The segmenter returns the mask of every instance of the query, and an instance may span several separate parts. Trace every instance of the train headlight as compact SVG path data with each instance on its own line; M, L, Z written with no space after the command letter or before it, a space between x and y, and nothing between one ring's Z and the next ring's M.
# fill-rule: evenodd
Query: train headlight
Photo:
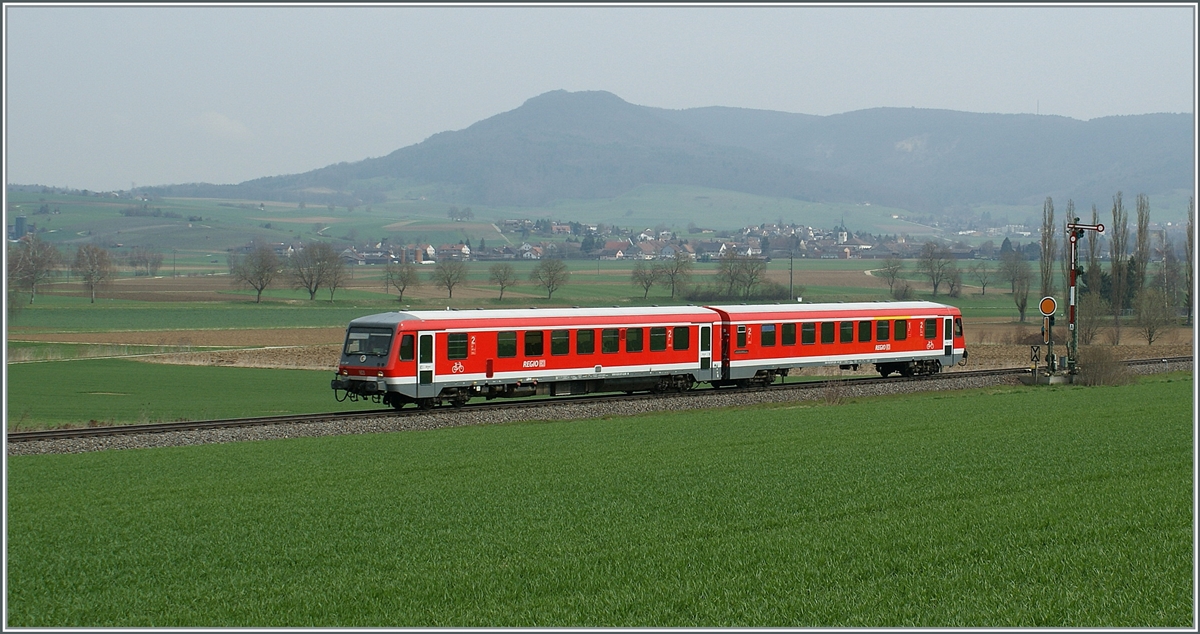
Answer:
M341 373L344 376L348 375L348 370L342 368Z
M378 377L383 377L384 375L383 371L378 371L377 374Z

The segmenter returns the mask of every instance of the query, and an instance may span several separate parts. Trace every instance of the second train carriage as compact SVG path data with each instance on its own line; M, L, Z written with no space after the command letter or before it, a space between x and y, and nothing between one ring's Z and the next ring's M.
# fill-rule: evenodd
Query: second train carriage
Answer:
M928 302L892 302L884 303L627 308L528 309L392 312L352 320L332 389L401 407L410 402L426 408L445 401L459 406L477 395L485 398L577 394L612 391L685 390L702 381L716 386L768 384L792 368L835 365L848 368L873 363L882 375L932 373L966 358L960 311L954 307Z

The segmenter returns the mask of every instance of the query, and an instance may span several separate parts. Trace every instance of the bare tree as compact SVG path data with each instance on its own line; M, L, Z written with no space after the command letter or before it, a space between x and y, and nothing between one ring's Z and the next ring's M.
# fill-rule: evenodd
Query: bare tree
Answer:
M1032 281L1032 272L1027 261L1021 260L1017 260L1018 263L1014 275L1014 283L1013 300L1019 312L1019 319L1022 323L1026 321L1026 311L1028 303L1028 297Z
M1069 233L1067 225L1075 220L1075 208L1073 199L1069 199L1067 205L1065 217L1061 224L1062 232L1062 247L1060 251L1059 261L1061 265L1061 278L1064 284L1064 287L1069 286L1070 282L1071 251Z
M1016 282L1021 272L1022 267L1025 266L1023 256L1019 251L1015 250L1003 252L1001 256L1001 262L998 274L1001 280L1010 282L1010 292L1016 293Z
M975 279L979 282L981 289L981 296L986 294L986 287L994 280L997 273L986 261L977 261L970 266L968 270Z
M548 299L552 297L553 293L569 281L570 273L566 264L561 259L543 259L535 266L530 275L530 280L536 282L548 291Z
M671 297L673 300L678 287L686 283L690 276L693 266L692 257L684 250L678 247L673 257L655 266L661 278L665 280L671 287Z
M1087 241L1087 269L1085 273L1085 281L1089 290L1099 293L1102 282L1102 273L1099 259L1101 247L1098 231L1086 231ZM1091 223L1094 227L1099 224L1099 215L1095 204L1093 204Z
M1083 345L1091 345L1099 333L1103 317L1111 312L1108 303L1099 291L1084 293L1080 298L1076 314L1076 326L1079 338L1079 343Z
M1121 331L1121 317L1124 307L1127 282L1128 267L1126 260L1128 234L1127 213L1123 205L1122 194L1119 190L1114 199L1112 211L1113 219L1111 230L1112 236L1110 240L1111 286L1110 306L1114 321L1112 335L1113 345L1119 344Z
M1133 287L1135 297L1144 287L1150 260L1150 233L1149 229L1150 211L1148 197L1144 194L1138 194L1136 201L1136 214L1137 234L1135 242L1134 258L1136 265L1131 272L1131 279L1127 282Z
M1044 203L1040 240L1040 280L1042 297L1052 296L1055 290L1054 275L1054 268L1057 251L1057 244L1055 236L1054 209L1052 198L1047 197Z
M229 255L229 265L231 278L234 283L243 286L248 286L256 291L256 303L260 303L262 293L277 277L281 268L279 259L271 247L265 244L257 246L243 258L233 254Z
M437 262L431 274L431 279L437 287L445 288L448 292L448 297L452 299L454 287L466 281L468 270L466 263L460 260L442 259Z
M403 295L408 288L420 287L421 281L417 266L410 262L400 263L389 261L385 266L385 292L392 287L396 288L399 294L398 301L403 301Z
M644 299L648 297L648 291L660 280L660 270L644 260L637 260L631 273L631 280L634 285L644 288Z
M163 257L162 253L149 247L139 246L135 246L130 250L127 261L135 275L140 275L155 276L163 261Z
M116 269L108 250L94 244L83 244L78 247L71 268L74 274L80 277L84 285L90 292L90 302L94 303L97 288L101 287L109 283L116 274Z
M352 277L352 271L346 266L346 262L339 256L336 256L329 264L326 275L325 286L329 292L330 302L333 302L336 290L342 286L346 281Z
M1166 329L1174 323L1175 319L1174 307L1168 306L1164 294L1156 288L1147 288L1141 291L1135 300L1135 322L1139 331L1144 337L1149 345L1163 334Z
M489 269L489 282L496 285L500 288L499 300L502 301L504 292L507 288L514 286L518 283L518 278L516 274L515 268L511 263L502 262L491 265Z
M893 294L895 283L899 278L904 266L903 261L895 255L891 255L884 260L883 267L877 270L880 277L886 281L889 287L889 294Z
M30 293L30 304L34 303L37 287L57 276L62 262L62 256L55 246L43 240L34 233L21 240L15 248L10 248L8 261L9 271L18 287Z
M937 296L939 287L943 282L948 280L956 272L956 268L953 257L948 248L929 241L922 248L917 261L917 270L930 279L933 289L933 297Z
M333 268L341 266L342 262L338 254L327 242L312 242L295 253L290 257L287 267L288 275L291 280L293 288L307 290L310 295L310 300L314 300L319 289L327 286Z

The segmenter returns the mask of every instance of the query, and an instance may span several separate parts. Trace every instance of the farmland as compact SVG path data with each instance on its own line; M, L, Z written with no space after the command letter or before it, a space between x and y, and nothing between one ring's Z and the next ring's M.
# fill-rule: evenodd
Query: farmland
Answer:
M1124 387L1010 388L859 400L836 406L804 404L543 424L531 423L407 433L8 458L8 625L15 627L723 626L770 627L1188 627L1193 614L1191 375L1158 375Z

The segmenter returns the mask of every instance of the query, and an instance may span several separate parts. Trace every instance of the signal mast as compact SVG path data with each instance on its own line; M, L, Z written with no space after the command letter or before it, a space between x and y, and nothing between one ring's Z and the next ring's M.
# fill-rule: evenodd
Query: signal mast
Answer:
M1070 247L1070 259L1068 313L1068 326L1071 334L1068 349L1067 368L1068 374L1074 374L1077 360L1077 337L1076 314L1077 294L1076 290L1077 276L1077 252L1078 240L1084 236L1086 231L1104 232L1104 224L1080 224L1080 218L1076 217L1073 221L1066 225Z

